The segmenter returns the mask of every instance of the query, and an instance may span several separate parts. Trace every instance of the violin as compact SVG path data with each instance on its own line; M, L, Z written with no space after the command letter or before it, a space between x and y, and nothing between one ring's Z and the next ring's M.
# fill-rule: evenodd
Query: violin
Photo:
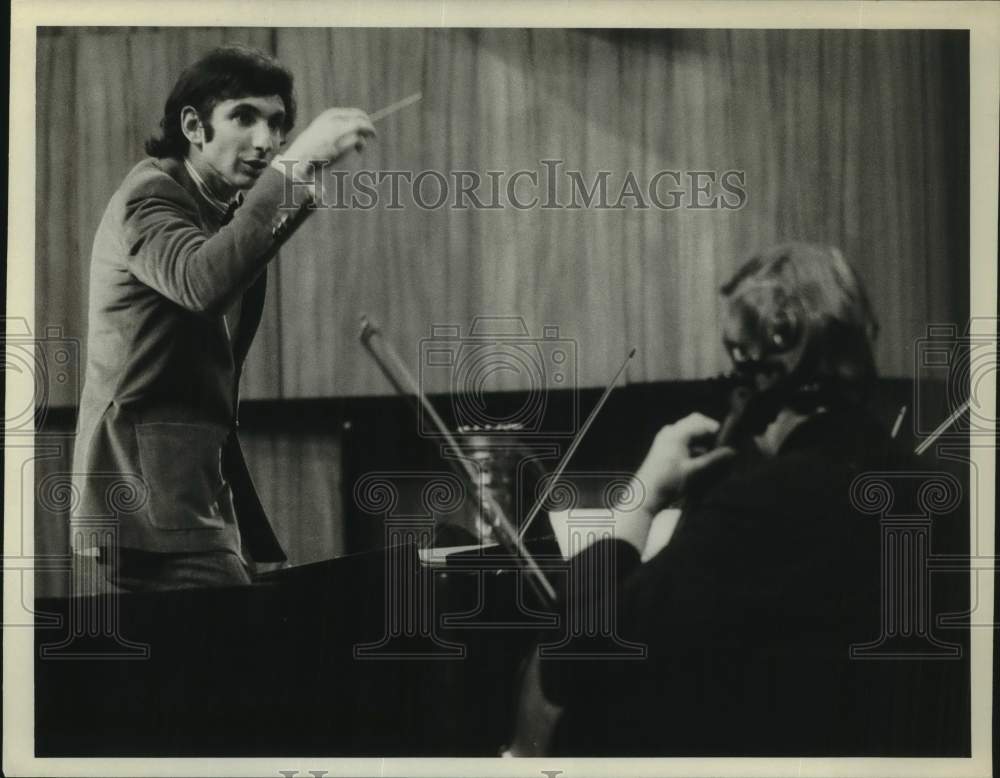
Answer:
M751 387L745 384L736 384L730 391L728 400L729 406L727 414L721 423L712 448L723 446L738 448L747 435L747 427L748 411L754 398L755 393Z
M563 712L562 708L547 698L542 687L540 657L535 649L522 664L520 676L520 691L514 718L515 724L510 746L502 752L502 756L523 757L542 757L550 754L553 735ZM740 447L750 433L750 412L756 394L751 384L738 380L730 373L716 378L728 391L729 409L711 446L696 453L703 453L720 446ZM706 485L703 481L691 486L699 493Z

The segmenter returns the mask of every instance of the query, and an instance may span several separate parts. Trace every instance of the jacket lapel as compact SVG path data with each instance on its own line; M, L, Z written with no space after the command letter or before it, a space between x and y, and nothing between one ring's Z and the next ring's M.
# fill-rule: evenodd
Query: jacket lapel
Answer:
M249 349L262 317L267 285L267 272L265 269L245 292L241 302L238 331L232 334L232 345L234 360L238 372L241 370ZM206 202L182 161L167 158L161 161L164 171L170 175L191 195L197 206L202 226L205 230L214 234L231 220L236 209L232 207L226 215L219 214L216 209Z
M254 336L261 321L266 293L267 279L267 271L265 268L247 290L242 299L242 308L238 330L234 337L233 344L234 360L238 370L242 368Z

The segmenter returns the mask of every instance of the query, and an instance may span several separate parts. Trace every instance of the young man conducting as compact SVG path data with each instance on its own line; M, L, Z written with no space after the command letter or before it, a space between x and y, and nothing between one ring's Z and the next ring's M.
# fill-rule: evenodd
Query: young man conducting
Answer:
M126 592L250 583L244 551L258 561L281 561L285 557L257 498L236 437L238 392L241 369L262 314L268 263L309 212L312 167L360 150L375 133L367 114L357 109L331 108L323 112L282 152L285 139L296 119L292 75L267 54L240 46L211 51L181 75L167 100L159 134L145 144L149 157L135 166L112 197L95 236L91 264L86 371L74 455L74 476L79 494L73 542L79 570L99 571L96 575L76 574L77 589L88 590L84 577L106 590L101 576ZM113 534L87 531L87 517L115 516Z

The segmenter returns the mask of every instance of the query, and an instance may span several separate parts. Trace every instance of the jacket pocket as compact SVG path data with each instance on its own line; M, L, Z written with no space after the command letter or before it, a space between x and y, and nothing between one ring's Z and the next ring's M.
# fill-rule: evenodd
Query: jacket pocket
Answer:
M177 530L220 529L226 524L221 505L227 489L221 470L221 452L228 430L221 425L163 422L135 425L141 470L149 489L148 509L151 525L162 530Z

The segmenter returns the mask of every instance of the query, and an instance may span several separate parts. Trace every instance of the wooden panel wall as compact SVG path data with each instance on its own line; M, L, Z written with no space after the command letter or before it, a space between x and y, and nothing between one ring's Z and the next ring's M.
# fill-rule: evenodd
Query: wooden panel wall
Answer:
M613 200L630 170L643 184L659 171L745 171L748 199L742 210L543 209L322 211L301 229L274 267L264 330L251 352L245 396L270 398L370 394L391 391L356 344L357 318L364 311L378 318L408 361L416 363L418 342L436 322L467 326L474 315L522 316L533 334L550 324L577 341L580 384L603 385L632 344L640 350L627 378L633 382L706 376L723 367L717 324L717 287L747 252L779 238L796 237L839 244L862 272L881 315L880 369L887 375L911 376L911 344L929 321L963 321L967 313L966 186L964 33L923 31L678 31L361 29L201 30L168 29L143 31L67 30L38 36L38 324L60 325L68 335L83 338L88 248L105 202L135 160L180 67L224 39L248 41L276 53L295 72L303 123L327 104L356 105L373 110L420 89L424 100L380 124L380 137L354 169L507 171L542 170L541 159L559 159L589 180L607 170ZM525 384L508 373L489 388ZM74 403L53 386L53 403Z
M46 326L60 328L64 337L80 340L84 352L90 255L93 238L108 201L129 170L144 157L143 143L158 126L168 93L184 67L215 46L237 41L267 50L272 48L272 33L258 29L169 28L153 30L40 30L37 40L36 105L36 331L42 332ZM248 377L262 393L277 392L277 383L261 359L247 365ZM51 406L75 405L78 398L67 393L75 382L52 383L48 389ZM266 312L259 337L264 348L277 338L273 307Z

